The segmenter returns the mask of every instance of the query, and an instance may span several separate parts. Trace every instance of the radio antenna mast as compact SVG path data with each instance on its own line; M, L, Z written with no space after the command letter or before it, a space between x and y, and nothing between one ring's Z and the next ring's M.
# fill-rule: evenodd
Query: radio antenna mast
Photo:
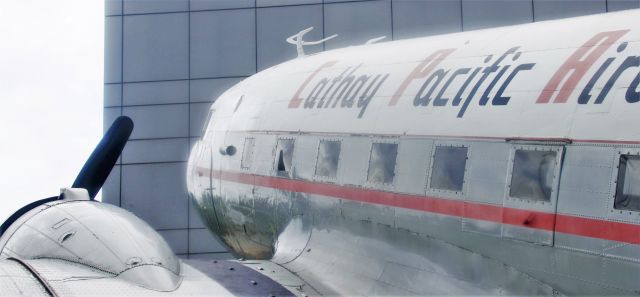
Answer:
M291 44L296 45L297 53L299 58L305 56L304 47L306 45L315 45L320 44L334 38L338 36L338 34L335 34L323 39L316 41L304 41L303 39L304 35L313 30L315 27L310 27L303 30L287 38L286 41Z

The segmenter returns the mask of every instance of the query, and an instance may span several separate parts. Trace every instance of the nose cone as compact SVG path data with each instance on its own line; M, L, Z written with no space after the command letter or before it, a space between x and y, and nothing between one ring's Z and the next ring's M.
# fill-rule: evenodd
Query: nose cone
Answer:
M61 201L46 204L27 213L8 230L0 239L0 247L3 255L24 259L40 259L45 258L60 259L97 268L140 286L157 291L171 291L177 288L180 282L180 264L178 259L161 236L146 223L125 210L106 204L89 201Z

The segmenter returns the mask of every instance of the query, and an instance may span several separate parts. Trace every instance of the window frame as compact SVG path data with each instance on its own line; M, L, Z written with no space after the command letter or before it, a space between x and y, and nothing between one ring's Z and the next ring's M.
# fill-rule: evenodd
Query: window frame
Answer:
M428 172L427 176L426 187L427 192L436 193L446 193L451 194L457 196L462 196L466 193L467 183L467 176L469 168L469 162L471 155L471 147L469 143L461 143L439 142L435 142L431 148L430 160ZM458 191L446 189L433 188L431 185L433 172L435 161L436 149L439 147L462 148L467 148L467 150L463 178L462 189Z
M372 186L393 188L397 180L398 164L398 156L400 152L400 145L399 140L395 139L371 139L369 142L369 152L368 157L366 160L366 167L364 173L365 174L364 179L366 184ZM396 144L396 154L394 162L393 175L392 181L389 183L373 181L369 181L369 174L374 144Z
M343 152L343 143L342 139L336 138L319 138L316 150L314 166L313 171L313 175L315 179L323 181L330 181L334 182L338 180L338 175L340 171ZM340 151L338 157L338 162L336 168L336 173L335 177L325 176L317 174L318 164L319 159L320 155L320 148L323 141L326 142L338 142L340 147Z
M247 136L249 137L244 137L243 151L242 152L240 166L242 170L250 170L252 167L255 160L255 154L256 138L252 136ZM252 151L250 163L248 166L245 166L245 153L247 149L247 141L251 140L252 139L253 141L251 149Z
M277 177L281 177L285 178L286 177L278 173L282 172L278 170L278 145L281 140L289 140L293 141L293 150L291 154L291 168L286 172L287 176L286 178L293 178L292 171L294 167L294 163L296 147L296 138L292 136L277 136L273 149L272 157L273 155L272 164L272 171L273 175Z
M513 145L510 151L508 163L508 170L506 180L505 199L520 205L529 205L552 206L556 204L559 187L559 182L562 165L562 161L564 156L564 146L556 145L548 145L543 144L539 145ZM524 198L511 196L511 185L513 177L513 172L515 164L515 155L517 150L533 151L556 152L555 161L555 166L553 171L554 177L552 182L551 193L550 191L549 201Z
M636 156L640 157L640 149L636 148L628 148L624 149L619 149L614 155L612 167L612 177L611 184L608 207L611 213L618 219L628 220L630 217L632 220L632 222L636 223L640 222L640 210L616 209L615 206L615 202L617 194L620 172L619 170L620 160L622 156Z

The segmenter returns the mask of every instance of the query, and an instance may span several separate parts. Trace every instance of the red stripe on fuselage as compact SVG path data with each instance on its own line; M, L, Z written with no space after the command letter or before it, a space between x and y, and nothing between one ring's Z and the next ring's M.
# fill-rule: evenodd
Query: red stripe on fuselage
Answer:
M272 188L280 190L333 197L347 200L414 210L505 224L548 231L555 230L562 233L640 245L640 225L580 217L574 216L511 208L500 206L426 196L396 193L355 187L298 180L236 172L216 171L212 176L226 181ZM199 167L197 172L209 175L209 169Z

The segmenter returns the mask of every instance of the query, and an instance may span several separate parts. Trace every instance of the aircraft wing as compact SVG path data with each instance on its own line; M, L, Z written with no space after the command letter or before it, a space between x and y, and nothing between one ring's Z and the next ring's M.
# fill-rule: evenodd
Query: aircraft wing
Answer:
M86 265L58 259L44 259L20 260L13 258L5 258L0 261L0 296L26 296L30 297L45 296L295 296L294 294L268 277L235 261L215 260L183 260L181 264L181 271L179 285L176 289L169 292L164 292L142 287L117 275Z

